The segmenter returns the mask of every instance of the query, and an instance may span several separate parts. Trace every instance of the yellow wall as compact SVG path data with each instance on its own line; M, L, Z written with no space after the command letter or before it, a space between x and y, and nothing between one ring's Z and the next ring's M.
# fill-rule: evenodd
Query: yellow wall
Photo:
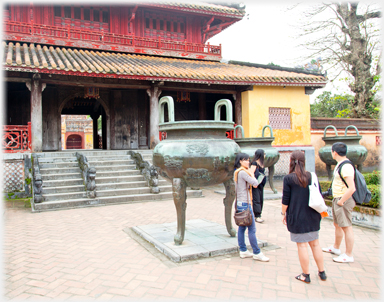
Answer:
M310 112L310 100L308 95L305 95L305 87L299 87L265 86L254 86L252 91L247 91L242 93L242 125L244 129L245 137L262 137L262 129L265 125L269 125L269 107L287 108L291 108L291 123L292 129L273 129L273 134L275 138L273 145L311 145ZM270 136L269 130L265 129L265 136Z

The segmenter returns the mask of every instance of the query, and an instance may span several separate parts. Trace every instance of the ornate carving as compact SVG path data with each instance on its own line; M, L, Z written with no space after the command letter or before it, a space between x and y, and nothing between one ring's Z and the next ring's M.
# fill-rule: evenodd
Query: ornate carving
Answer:
M154 193L159 193L160 191L159 187L158 186L158 171L156 167L152 165L147 161L145 161L140 153L132 151L129 151L129 153L134 160L135 160L136 168L140 170L141 174L143 175L147 182L147 185L151 188L151 192Z
M187 152L191 154L192 153L197 153L202 155L206 155L207 154L209 150L209 146L206 144L190 144L186 146L186 148Z
M211 180L211 178L207 169L197 169L190 168L186 169L186 177L188 178L199 179L197 178L206 179L207 181Z
M182 167L183 160L176 157L165 156L164 159L164 164L168 169L177 170L177 169L181 169Z
M37 157L35 158L33 158L33 190L34 202L36 203L40 203L43 201L42 190L42 183L43 185L42 177L40 173L38 159Z
M78 152L75 152L76 156L81 170L84 183L87 193L87 197L90 198L95 198L96 196L96 186L95 182L96 172L96 168L90 166L88 162L86 157L82 154Z

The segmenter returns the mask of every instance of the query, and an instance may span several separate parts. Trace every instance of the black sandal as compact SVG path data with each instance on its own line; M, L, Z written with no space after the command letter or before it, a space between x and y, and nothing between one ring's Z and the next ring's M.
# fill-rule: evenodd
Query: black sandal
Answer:
M318 274L319 276L322 281L326 281L327 277L325 273L325 271L320 272L320 270Z
M310 274L306 274L302 273L302 274L295 277L297 280L307 283L310 283L311 282L310 278ZM305 278L304 280L300 278L302 277L300 276L306 277Z

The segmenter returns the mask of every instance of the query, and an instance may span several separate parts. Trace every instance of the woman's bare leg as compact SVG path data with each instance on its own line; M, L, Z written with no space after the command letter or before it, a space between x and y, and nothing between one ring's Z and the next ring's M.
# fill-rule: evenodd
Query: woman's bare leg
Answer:
M319 240L317 239L310 242L309 243L310 246L316 263L319 271L320 272L324 271L324 266L323 253L319 243Z

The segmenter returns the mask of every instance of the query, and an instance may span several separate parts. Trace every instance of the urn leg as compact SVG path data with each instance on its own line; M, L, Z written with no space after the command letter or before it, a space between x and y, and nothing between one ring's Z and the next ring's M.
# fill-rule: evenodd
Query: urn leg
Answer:
M177 216L177 232L174 237L174 241L176 245L181 245L184 239L185 231L185 226L186 220L185 222L186 215L185 215L187 203L186 205L186 184L184 180L180 178L174 178L172 182L173 195L174 203L176 208Z
M272 190L276 195L277 193L277 191L274 186L273 181L274 171L275 173L274 165L273 165L268 168L269 173L269 177L268 178L270 186Z
M327 163L326 168L328 176L328 180L331 180L332 178L332 174L331 165L328 165Z
M225 199L224 197L223 202L225 206L225 219L226 227L228 232L231 237L235 237L236 235L236 231L232 226L232 208L235 197L236 192L235 191L235 186L234 181L232 178L224 182L226 193Z

